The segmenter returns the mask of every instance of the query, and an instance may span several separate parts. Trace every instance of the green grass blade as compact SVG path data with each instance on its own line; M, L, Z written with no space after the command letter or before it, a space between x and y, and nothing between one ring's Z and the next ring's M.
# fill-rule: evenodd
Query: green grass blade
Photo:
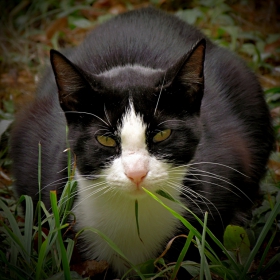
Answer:
M173 271L171 278L172 280L176 279L176 276L182 263L187 252L194 236L193 232L190 231L185 243L185 244L179 256Z
M200 280L204 280L204 273L206 271L205 264L206 263L205 258L204 252L205 246L205 233L206 233L205 229L205 225L204 223L203 229L202 240L201 238L202 243L200 245L200 241L196 238L197 243L200 255ZM205 278L208 280L209 278L205 275L206 276Z
M270 248L271 248L271 245L276 235L277 230L274 230L272 235L269 241L266 246L262 256L260 262L258 266L258 269L256 274L259 274L263 267L264 261L265 261Z
M183 217L180 215L175 211L163 203L163 201L156 196L156 195L144 188L142 189L147 193L153 198L157 201L165 208L174 216L180 220L185 226L187 228L195 235L201 238L201 234Z
M280 277L280 271L276 273L271 277L270 276L269 280L274 280L274 279L278 280Z
M11 227L12 232L16 235L20 243L23 243L21 231L20 230L17 222L12 214L10 210L2 200L1 198L0 200L0 208L2 208L8 220Z
M138 200L135 200L135 215L137 230L138 236L141 242L143 243L143 242L140 236L139 220L138 217L139 212L138 211L138 205L139 207L138 202Z
M154 194L144 188L142 189L157 201L184 224L184 226L194 233L195 237L196 235L200 241L202 237L201 235L185 218L180 215L175 211L164 204L162 200L160 199ZM210 237L221 249L229 260L235 271L239 274L243 273L242 272L240 268L234 259L227 251L223 245L214 235L207 227L206 231L207 233ZM211 253L215 258L216 262L219 266L223 266L223 265L219 258L212 248L211 248L207 242L205 242L205 246L208 248ZM203 226L203 222L191 211L184 205L180 202L172 198L171 200L176 202L180 204L183 208L194 216L199 223ZM167 198L165 195L161 195L163 196Z
M211 265L211 271L218 275L223 279L224 279L225 275L227 275L227 279L236 280L238 274L233 267L229 267L223 264L220 260L215 257L206 249L205 250L205 254L210 261Z
M211 275L208 263L204 253L204 248L202 248L202 245L200 241L196 236L196 241L199 251L199 252L201 256L200 273L200 280L204 280L204 275L206 280L212 280Z
M246 275L250 267L252 262L254 259L268 232L270 230L273 223L276 217L280 212L280 199L276 204L271 212L265 225L259 236L255 246L254 247L251 252L245 265L244 266L243 271L240 275L240 279L245 279L245 275Z
M68 169L68 180L70 180L72 171L71 168L71 162L72 164L71 160L72 156L71 158L71 151L69 142L68 137L69 129L67 125L66 126L66 136L67 152L68 156L67 161L68 165L67 163Z
M57 198L56 191L52 191L51 190L50 195L52 210L54 215L56 227L58 230L58 240L61 257L62 264L64 273L64 276L66 280L71 280L70 272L70 268L69 264L68 259L64 245L60 227L60 221L59 217L60 217L58 210L57 203Z
M39 253L38 261L36 266L36 270L35 279L38 280L39 280L46 278L42 276L43 271L44 273L44 268L45 258L47 254L47 250L49 239L46 239L41 245Z
M67 245L67 252L66 250L67 254L67 258L69 263L70 263L74 248L75 244L74 240L70 239L66 239L68 240L65 242L69 243Z
M41 231L42 233L42 228L41 219L42 221L41 213L41 209L40 205L42 200L41 197L41 144L39 141L38 148L38 186L39 200L37 204L38 226L38 250L39 252L41 247L42 241L42 236Z
M11 229L5 224L1 221L0 220L0 225L4 226L3 227L3 230L8 238L11 244L12 248L12 250L15 245L20 254L24 257L26 254L25 249L23 245L23 237L20 230L16 220L10 211L10 210L0 198L0 208L2 208L9 222ZM10 256L16 258L18 252L13 250L11 253L15 253ZM13 255L16 254L16 256Z
M262 274L260 275L265 275L265 273L263 273L277 262L280 262L280 253L277 254L271 258L265 266L265 267L262 268L260 272Z
M21 269L16 265L12 265L7 259L5 253L0 250L0 258L1 262L5 264L7 268L7 272L13 272L14 277L12 278L15 279L22 280L26 280L28 277L27 272ZM1 267L1 272L0 279L5 279L10 280L12 276L4 275L5 272L3 271L4 269L4 267Z
M204 218L203 230L200 249L199 251L201 256L201 260L200 275L200 279L203 280L203 271L204 271L206 279L211 279L211 276L209 268L205 255L204 250L205 250L205 246L206 230L207 229L206 225L207 225L208 214L206 211Z
M26 209L25 214L24 232L24 236L23 237L24 241L23 243L26 253L26 263L30 264L30 259L32 247L32 241L33 221L33 204L32 200L30 196L24 195L23 198L24 196L26 206L25 209Z

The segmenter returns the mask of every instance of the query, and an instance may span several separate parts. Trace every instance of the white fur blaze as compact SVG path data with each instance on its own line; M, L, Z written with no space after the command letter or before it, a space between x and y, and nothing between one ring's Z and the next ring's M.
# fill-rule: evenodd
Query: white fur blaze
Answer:
M132 103L130 103L130 107L123 118L122 126L120 129L121 140L122 146L122 154L121 159L125 174L136 186L138 188L140 183L144 180L147 175L149 171L150 157L146 148L146 126L143 122L141 117L135 113Z

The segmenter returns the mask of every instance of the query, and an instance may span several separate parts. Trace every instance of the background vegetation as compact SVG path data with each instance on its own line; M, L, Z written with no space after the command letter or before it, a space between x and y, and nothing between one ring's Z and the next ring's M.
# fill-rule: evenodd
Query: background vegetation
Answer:
M184 20L201 28L203 32L218 44L230 49L242 56L257 75L265 91L265 97L270 108L274 123L276 138L276 149L269 162L268 176L262 182L263 199L256 204L252 212L252 218L246 229L234 228L226 233L233 236L234 244L225 244L235 262L224 260L216 265L222 265L227 272L226 276L213 266L216 260L208 256L210 265L204 263L202 269L192 264L187 264L189 269L193 269L193 275L204 274L207 279L279 279L280 218L278 214L280 201L280 159L279 155L280 119L280 6L278 0L256 1L246 0L240 1L208 0L185 1L181 0L120 1L114 0L74 0L50 1L13 0L11 1L0 1L1 21L0 42L0 188L0 223L0 279L79 279L81 272L86 270L88 275L94 276L105 271L107 267L105 263L83 263L78 259L70 270L68 264L74 249L74 242L67 238L66 252L55 248L64 248L59 229L67 226L66 221L61 221L56 217L44 221L50 226L48 231L39 223L34 228L31 212L33 206L28 197L23 198L30 211L27 220L15 210L17 205L12 190L12 178L10 172L11 163L8 156L8 140L10 128L16 112L33 98L39 74L48 62L49 50L78 45L94 26L122 12L148 5L152 5L175 14ZM58 216L62 217L70 208L57 207ZM151 271L152 261L142 266L142 271ZM71 180L68 184L69 191L76 186ZM163 269L167 267L160 259L157 264ZM240 241L234 238L241 235L247 236ZM10 209L14 215L8 214ZM48 213L42 208L43 213Z

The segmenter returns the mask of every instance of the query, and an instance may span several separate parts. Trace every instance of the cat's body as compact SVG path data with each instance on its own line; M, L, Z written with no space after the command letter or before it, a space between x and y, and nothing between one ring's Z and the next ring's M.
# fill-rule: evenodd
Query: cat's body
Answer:
M182 202L201 218L206 210L209 214L208 225L220 239L225 226L231 222L240 222L258 192L259 182L265 172L265 167L273 142L269 113L262 95L262 90L255 77L240 60L228 51L213 44L194 28L171 16L152 9L145 9L122 15L96 28L80 46L66 54L69 61L56 51L51 52L51 60L56 79L51 72L45 76L38 89L38 94L35 101L15 125L11 142L17 193L30 194L36 202L38 187L37 171L38 143L42 145L42 198L49 207L49 190L56 188L60 194L67 177L67 156L65 150L66 118L69 126L69 142L77 161L78 192L74 207L77 219L76 230L86 227L95 227L114 241L131 262L137 264L158 256L171 238L178 234L187 232L177 219L143 191L142 186L154 193L159 190L163 190ZM125 272L127 264L99 237L88 230L80 242L80 248L86 258L106 259L119 276ZM173 201L160 197L166 204L194 223L194 218ZM139 205L139 217L140 239L137 232L135 209L136 199ZM169 251L169 260L176 261L178 247Z

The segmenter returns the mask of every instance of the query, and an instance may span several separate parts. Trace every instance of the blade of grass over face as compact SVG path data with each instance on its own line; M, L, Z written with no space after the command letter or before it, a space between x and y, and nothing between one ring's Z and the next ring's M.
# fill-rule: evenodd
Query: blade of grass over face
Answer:
M143 242L140 236L139 220L138 217L139 212L138 211L138 205L139 207L138 202L138 200L135 200L135 213L136 223L138 236L141 242L143 243Z
M200 240L202 239L202 235L183 217L175 211L164 204L162 200L160 199L154 194L147 190L148 189L143 188L143 190L156 200L172 214L182 222L184 226L188 229ZM229 274L234 275L237 273L239 276L241 273L241 269L234 259L227 251L223 245L213 234L206 226L206 231L207 233L210 237L222 250L226 256L229 260L234 272L233 272ZM209 245L207 241L205 239L205 245L209 252L209 253L214 261L215 259L215 264L219 267L224 267L223 263L221 261L217 255L214 251ZM172 198L171 200L176 202L180 204L185 210L192 214L201 225L204 226L204 223L190 210L184 205L180 202ZM169 194L165 195L164 193L163 197L167 198L170 196Z

